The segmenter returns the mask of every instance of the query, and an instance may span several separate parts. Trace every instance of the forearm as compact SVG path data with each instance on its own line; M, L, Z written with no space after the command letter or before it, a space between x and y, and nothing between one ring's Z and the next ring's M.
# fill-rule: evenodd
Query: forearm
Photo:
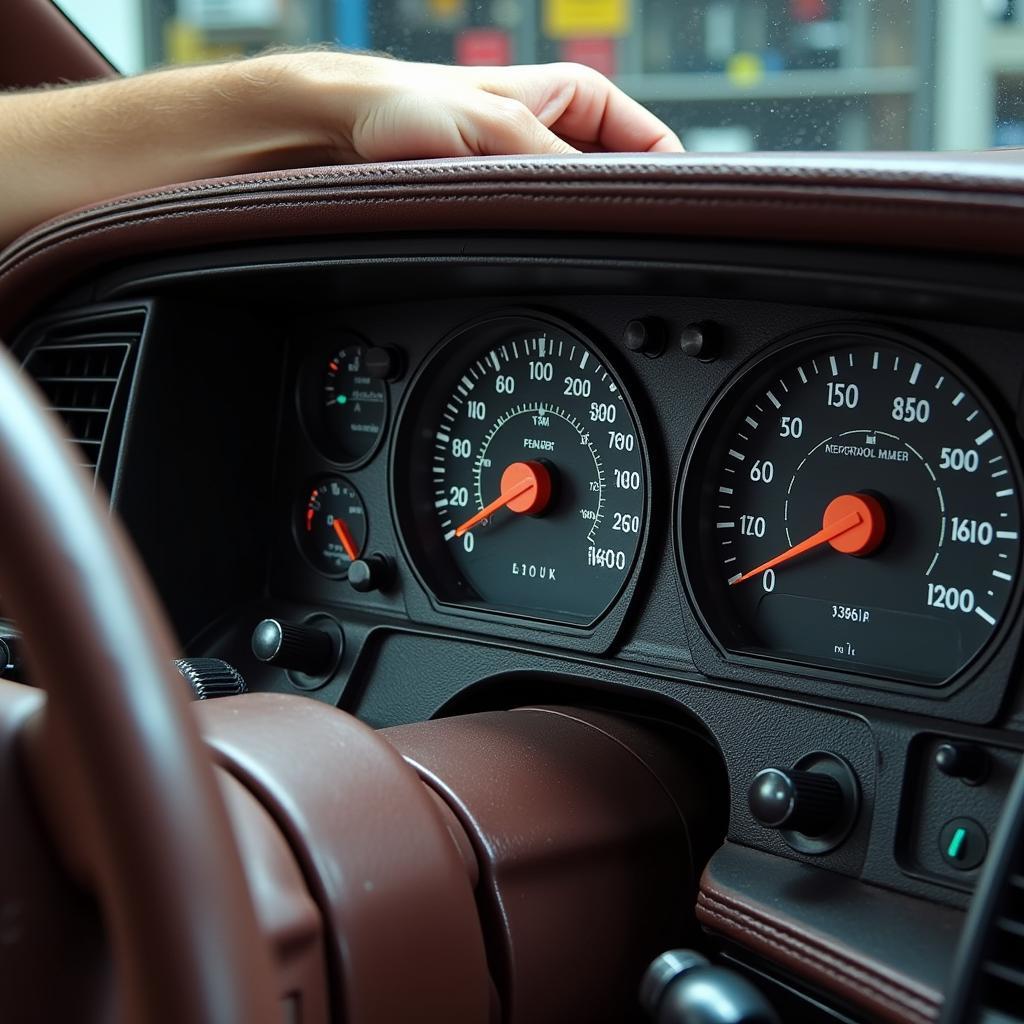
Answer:
M243 62L172 70L80 87L0 95L0 179L5 183L0 203L0 247L28 228L71 208L175 182L235 173L324 162L331 145L316 117L304 110L294 64L265 58Z

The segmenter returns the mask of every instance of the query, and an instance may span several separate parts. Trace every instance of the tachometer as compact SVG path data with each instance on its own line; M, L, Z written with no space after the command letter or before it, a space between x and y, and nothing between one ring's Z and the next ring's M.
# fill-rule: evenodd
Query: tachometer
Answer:
M979 391L941 358L896 339L851 330L817 334L763 359L722 396L706 419L686 468L681 517L681 551L691 593L712 636L728 651L931 685L953 678L987 646L1007 616L1020 560L1020 472L1005 431Z
M395 488L405 536L425 580L442 601L582 625L596 621L616 598L633 567L646 519L647 472L634 414L619 382L595 347L568 327L533 317L508 315L477 323L450 340L421 376L407 405L395 461Z

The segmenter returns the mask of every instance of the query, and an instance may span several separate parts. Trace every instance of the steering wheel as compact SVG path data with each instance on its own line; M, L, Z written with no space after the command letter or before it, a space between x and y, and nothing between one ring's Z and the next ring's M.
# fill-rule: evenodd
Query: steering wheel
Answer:
M11 356L0 348L0 594L23 633L33 680L46 691L45 706L35 690L0 681L0 809L6 837L0 844L0 982L7 1019L41 1019L76 966L40 956L40 950L59 947L63 922L58 905L51 920L35 906L55 903L47 888L63 882L50 849L38 849L39 811L74 848L70 853L97 891L116 970L120 1019L157 1024L270 1024L281 1016L271 985L271 961L244 878L241 861L207 751L201 742L180 681L174 674L172 634L136 554L73 460L70 446ZM80 1004L74 1019L87 1020L92 1014Z

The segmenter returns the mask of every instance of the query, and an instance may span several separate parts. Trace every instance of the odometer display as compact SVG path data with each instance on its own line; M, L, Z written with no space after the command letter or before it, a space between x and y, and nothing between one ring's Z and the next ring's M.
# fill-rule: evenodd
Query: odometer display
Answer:
M398 505L417 510L402 526L424 577L442 601L586 626L598 619L614 601L632 570L646 519L646 469L634 417L620 385L597 350L569 328L532 317L503 316L473 325L451 340L419 379L401 429L410 446L395 459Z
M681 524L681 545L690 589L710 631L727 651L936 686L957 675L986 647L1004 619L1013 594L1019 562L1020 502L1017 462L1000 425L977 390L945 362L901 341L845 332L790 346L761 362L721 397L706 421L688 465Z

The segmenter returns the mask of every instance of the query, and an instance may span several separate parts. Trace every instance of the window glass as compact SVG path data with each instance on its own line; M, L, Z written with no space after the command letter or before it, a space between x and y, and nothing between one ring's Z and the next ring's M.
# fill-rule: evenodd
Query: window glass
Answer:
M712 151L764 150L947 149L1024 145L1024 0L58 0L61 7L123 71L255 53L271 45L328 44L384 51L405 59L483 65L568 60L588 64L607 74L676 129L689 149Z

